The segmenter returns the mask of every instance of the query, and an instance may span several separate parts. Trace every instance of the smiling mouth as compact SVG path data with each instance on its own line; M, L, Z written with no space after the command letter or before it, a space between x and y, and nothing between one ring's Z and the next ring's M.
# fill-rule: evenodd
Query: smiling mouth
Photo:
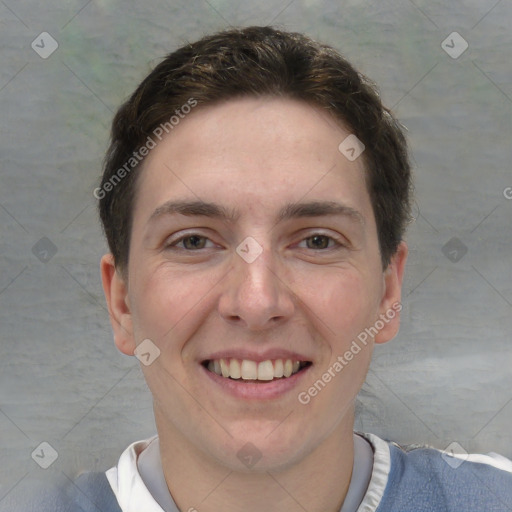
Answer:
M219 376L230 379L257 382L269 382L288 378L298 373L311 365L311 361L297 361L290 359L285 359L267 360L260 362L249 360L232 359L219 359L203 361L201 364L211 372Z

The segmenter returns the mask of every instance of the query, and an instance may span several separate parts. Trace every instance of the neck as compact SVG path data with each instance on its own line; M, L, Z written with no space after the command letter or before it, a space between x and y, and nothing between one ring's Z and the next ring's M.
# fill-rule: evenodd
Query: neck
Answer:
M353 433L354 412L352 408L330 434L308 455L283 469L260 472L237 472L221 464L193 445L155 411L155 417L160 443L160 452L165 479L174 500L181 512L233 512L242 510L246 512L287 510L287 512L339 512L349 488L354 458Z

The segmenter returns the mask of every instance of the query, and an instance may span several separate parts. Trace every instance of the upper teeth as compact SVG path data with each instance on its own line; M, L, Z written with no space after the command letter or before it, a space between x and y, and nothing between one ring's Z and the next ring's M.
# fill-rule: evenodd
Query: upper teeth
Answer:
M229 377L233 379L256 380L270 381L274 378L289 377L300 369L301 365L301 361L294 361L290 359L278 359L274 361L270 360L263 361L258 363L252 360L222 359L217 360L210 360L208 364L208 369L213 372L224 377Z

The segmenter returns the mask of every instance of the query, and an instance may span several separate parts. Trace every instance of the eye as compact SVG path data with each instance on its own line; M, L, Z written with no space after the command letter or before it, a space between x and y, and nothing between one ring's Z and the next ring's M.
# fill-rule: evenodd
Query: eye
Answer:
M205 248L206 241L208 241L208 238L198 234L188 234L166 245L166 248L172 248L177 247L178 249L182 249L192 251ZM180 247L178 246L182 243L184 244Z
M333 237L321 233L317 233L305 238L304 238L302 242L306 241L306 245L308 249L319 250L333 248L333 246L341 247L345 246L341 242ZM334 244L329 245L331 241ZM309 240L312 243L308 243Z

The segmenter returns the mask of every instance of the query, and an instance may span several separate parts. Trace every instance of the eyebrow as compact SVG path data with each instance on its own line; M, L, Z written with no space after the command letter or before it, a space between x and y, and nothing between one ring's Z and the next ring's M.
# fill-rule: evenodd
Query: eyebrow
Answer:
M165 215L203 216L218 219L229 222L234 223L240 218L240 213L235 209L230 209L215 203L198 200L194 201L171 200L156 208L148 220L148 224ZM359 211L347 205L333 201L310 201L312 202L294 203L288 203L280 210L276 218L276 222L297 218L327 216L343 216L364 226L365 224L364 218Z

